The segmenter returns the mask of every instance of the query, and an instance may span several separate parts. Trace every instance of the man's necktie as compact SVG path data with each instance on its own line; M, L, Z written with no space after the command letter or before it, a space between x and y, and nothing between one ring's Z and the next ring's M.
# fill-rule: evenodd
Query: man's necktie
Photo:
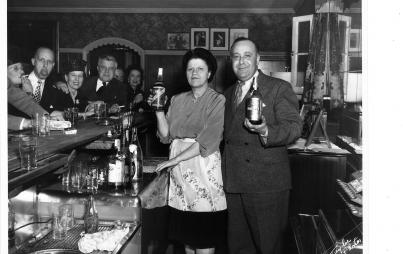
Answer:
M96 91L97 96L102 96L104 92L105 88L107 84L107 82L102 82L102 86Z
M243 95L242 86L246 83L242 82L239 82L236 89L235 98L235 106L238 107L240 103L241 103L243 98L242 93Z
M36 88L33 95L34 100L39 103L41 99L41 95L40 93L42 82L41 80L38 80Z

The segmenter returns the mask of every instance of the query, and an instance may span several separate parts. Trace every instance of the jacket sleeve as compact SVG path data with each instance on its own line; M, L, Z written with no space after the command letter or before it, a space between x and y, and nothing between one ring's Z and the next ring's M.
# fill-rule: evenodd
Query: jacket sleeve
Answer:
M8 114L8 129L11 130L20 130L20 125L23 119L22 117L18 117L13 115Z
M298 110L298 100L289 83L281 83L281 84L274 99L274 112L277 122L268 125L268 140L264 147L279 146L287 145L293 142L300 137L302 128L302 122Z
M36 102L33 98L28 95L22 90L9 84L8 83L8 88L7 92L8 102L19 110L30 116L34 115L36 113L42 114L49 113L38 104Z

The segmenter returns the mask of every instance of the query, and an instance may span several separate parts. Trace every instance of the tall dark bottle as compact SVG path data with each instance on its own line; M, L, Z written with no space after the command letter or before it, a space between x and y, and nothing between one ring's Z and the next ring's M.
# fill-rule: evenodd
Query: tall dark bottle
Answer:
M165 106L166 99L165 92L165 86L163 80L163 68L158 68L158 71L157 80L152 88L153 99L151 103L151 107L156 111L163 111Z
M84 227L85 233L94 233L98 231L98 226L99 222L98 213L95 206L95 203L93 195L90 195L87 202L86 207L86 209L84 215Z
M254 78L252 82L251 87L249 91L250 95L248 99L247 97L246 104L246 117L251 123L255 125L263 123L262 122L262 98L261 93L260 93Z

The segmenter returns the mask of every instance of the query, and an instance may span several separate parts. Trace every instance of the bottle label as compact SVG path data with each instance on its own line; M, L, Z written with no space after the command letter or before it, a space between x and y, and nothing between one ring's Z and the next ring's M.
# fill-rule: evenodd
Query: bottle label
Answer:
M108 182L111 183L122 183L123 181L124 167L124 163L121 162L123 161L117 160L116 159L116 164L110 163L109 162L109 167Z
M251 99L250 97L250 101L248 105L247 110L248 115L247 118L252 121L259 121L261 118L261 102L259 98L256 98L252 97Z
M165 105L165 87L161 86L154 86L152 89L153 99L151 103L151 106L155 109L160 109L164 107Z

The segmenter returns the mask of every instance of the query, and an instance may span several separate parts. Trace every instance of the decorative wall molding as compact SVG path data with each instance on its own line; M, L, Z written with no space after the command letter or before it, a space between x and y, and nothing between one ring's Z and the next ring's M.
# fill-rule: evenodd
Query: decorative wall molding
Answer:
M8 7L7 12L34 12L67 13L207 13L224 13L222 14L231 13L240 13L263 14L271 14L275 13L282 14L294 14L295 10L292 8L101 8L84 8L76 7L78 8L64 7Z
M99 39L90 43L83 48L82 51L83 56L83 60L87 61L87 57L89 52L94 49L101 46L112 45L118 45L125 46L135 51L139 54L142 67L143 65L144 67L144 50L136 44L128 40L122 38L114 37L104 37L106 38Z
M59 48L59 52L62 53L78 53L82 54L83 50L84 49L78 48Z

